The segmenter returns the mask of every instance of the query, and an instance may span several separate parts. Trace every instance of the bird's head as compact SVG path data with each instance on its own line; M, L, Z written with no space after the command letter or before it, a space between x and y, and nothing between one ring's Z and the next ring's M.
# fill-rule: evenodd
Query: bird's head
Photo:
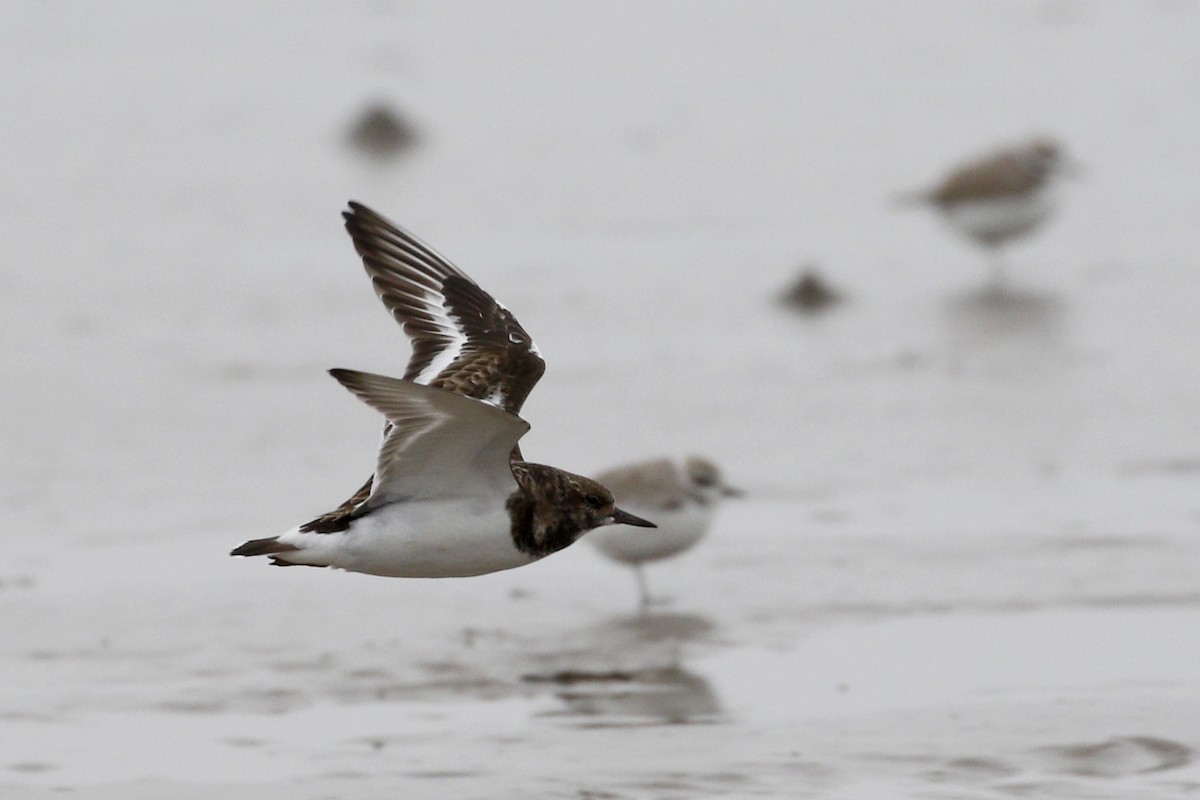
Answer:
M608 525L620 524L652 528L657 527L654 523L629 513L617 507L615 497L609 489L595 480L581 476L571 476L575 479L569 483L567 489L568 505L573 508L581 530L587 530Z
M720 471L712 462L704 458L696 456L689 456L684 463L684 471L688 481L690 490L703 502L710 502L723 497L739 497L743 495L742 490L731 486L724 482L721 476Z
M507 504L512 524L512 534L516 546L523 551L540 557L570 545L585 532L603 526L621 524L654 528L655 524L618 508L613 492L595 480L554 468L525 462L513 462L513 473L520 487L509 499Z
M1046 137L1035 137L1029 144L1025 150L1023 157L1030 169L1045 177L1057 176L1068 177L1076 177L1083 173L1081 164L1068 156L1061 144L1054 140Z

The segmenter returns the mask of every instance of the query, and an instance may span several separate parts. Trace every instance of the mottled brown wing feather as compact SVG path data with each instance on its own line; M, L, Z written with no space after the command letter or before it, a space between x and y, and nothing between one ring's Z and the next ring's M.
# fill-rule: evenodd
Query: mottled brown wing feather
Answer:
M445 281L442 288L447 310L467 338L456 358L431 381L430 385L496 404L513 413L517 413L545 370L545 363L536 353L532 340L511 313L466 277L450 276Z
M445 258L407 232L359 203L352 203L343 218L380 299L410 338L413 350L403 379L451 390L497 405L515 415L546 368L532 339L506 309Z
M346 530L353 518L353 512L370 496L374 480L373 474L358 491L336 509L320 516L303 525L298 529L302 532L331 533Z

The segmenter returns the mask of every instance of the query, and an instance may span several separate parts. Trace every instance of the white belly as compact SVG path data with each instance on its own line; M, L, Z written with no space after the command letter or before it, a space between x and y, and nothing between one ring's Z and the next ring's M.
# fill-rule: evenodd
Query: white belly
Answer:
M327 534L289 532L280 539L304 548L300 553L288 554L287 560L321 564L351 571L394 577L466 577L508 569L530 563L536 559L516 549L510 533L510 520L501 497L471 500L407 502L388 505L355 521L347 531Z
M1053 200L1047 191L1042 190L1028 196L1001 198L990 200L967 201L956 203L943 209L946 220L958 231L984 244L994 246L1029 233L1041 225L1050 215L1054 209Z

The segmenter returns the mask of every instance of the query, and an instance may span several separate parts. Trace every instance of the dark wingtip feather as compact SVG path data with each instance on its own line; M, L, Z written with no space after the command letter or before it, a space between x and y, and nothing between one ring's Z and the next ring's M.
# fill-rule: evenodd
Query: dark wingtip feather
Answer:
M364 225L374 220L379 221L383 219L381 216L368 207L356 201L350 200L348 204L349 209L342 212L345 227L352 235L356 230L361 231Z
M333 368L327 372L344 387L370 404L370 402L363 394L367 386L372 382L378 383L380 381L390 382L394 380L385 376L376 375L354 370L339 368Z
M359 225L368 224L379 224L396 227L394 223L364 204L352 200L348 202L349 210L341 212L348 225L354 223Z

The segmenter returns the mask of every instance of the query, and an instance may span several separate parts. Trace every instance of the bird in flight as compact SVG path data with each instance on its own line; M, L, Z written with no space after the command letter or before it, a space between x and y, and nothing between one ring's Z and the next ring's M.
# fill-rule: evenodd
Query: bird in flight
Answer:
M278 566L306 565L396 577L457 577L478 575L526 565L568 546L592 528L618 524L654 528L655 524L618 508L612 491L593 479L523 460L518 442L531 426L517 414L546 367L536 344L511 313L444 257L398 226L361 204L351 202L342 217L378 296L411 341L412 353L402 379L344 369L330 370L332 376L386 419L374 473L357 492L334 510L276 536L248 541L231 551L234 556L267 556Z

